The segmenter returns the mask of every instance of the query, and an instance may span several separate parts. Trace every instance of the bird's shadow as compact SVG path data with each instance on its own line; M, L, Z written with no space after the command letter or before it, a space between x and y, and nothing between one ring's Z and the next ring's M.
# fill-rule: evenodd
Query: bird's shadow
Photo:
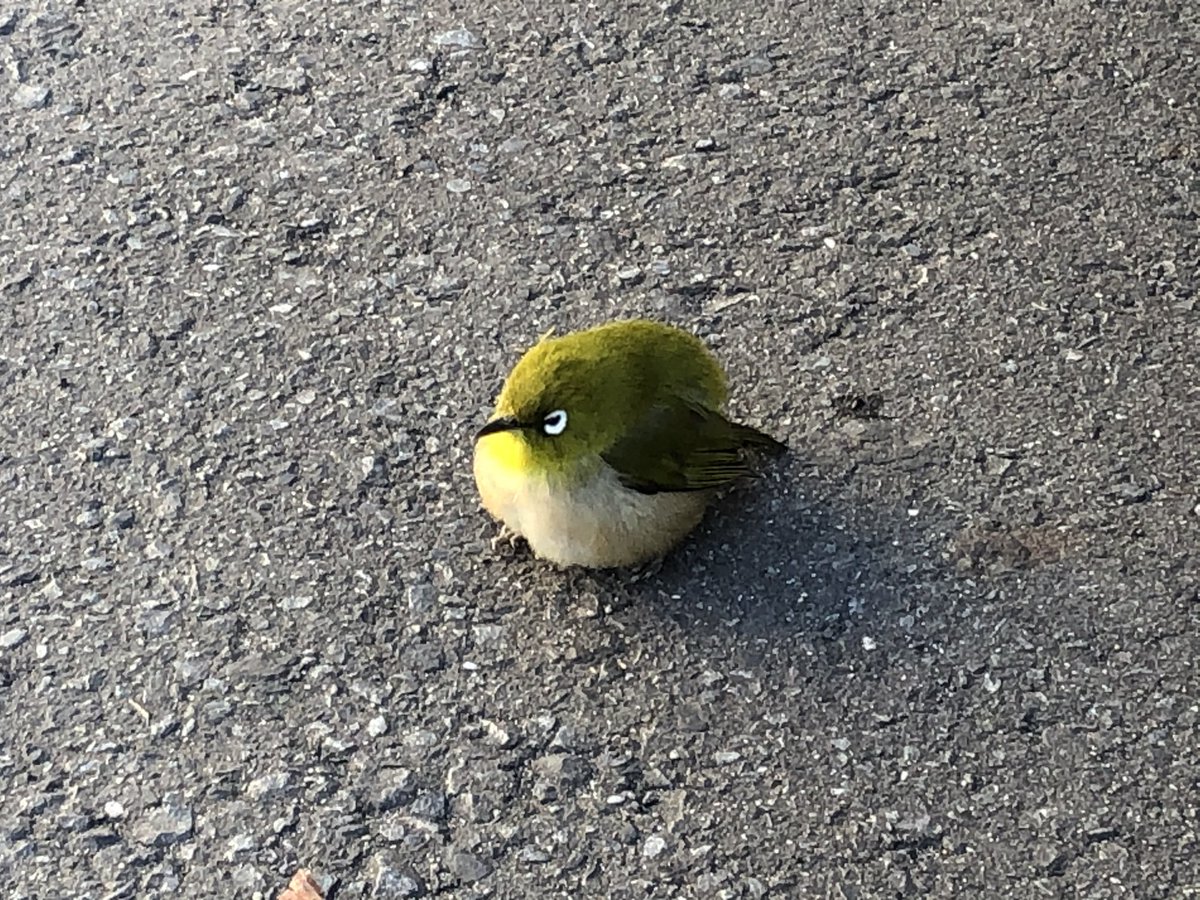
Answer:
M516 551L533 570L525 573L550 614L575 619L581 615L607 619L632 628L647 617L667 617L688 631L769 639L795 636L837 638L868 615L877 620L907 604L905 587L937 576L936 565L896 536L911 530L903 510L874 509L868 513L845 499L841 486L796 462L742 483L715 501L699 528L661 562L639 569L589 570L577 568L555 569L530 559L527 546Z

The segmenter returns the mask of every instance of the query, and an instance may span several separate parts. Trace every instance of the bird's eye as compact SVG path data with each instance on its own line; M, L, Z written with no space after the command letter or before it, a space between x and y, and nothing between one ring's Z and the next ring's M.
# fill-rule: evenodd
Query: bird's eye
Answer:
M560 435L565 429L567 424L567 413L563 410L557 410L550 413L544 417L542 426L545 434L552 436Z

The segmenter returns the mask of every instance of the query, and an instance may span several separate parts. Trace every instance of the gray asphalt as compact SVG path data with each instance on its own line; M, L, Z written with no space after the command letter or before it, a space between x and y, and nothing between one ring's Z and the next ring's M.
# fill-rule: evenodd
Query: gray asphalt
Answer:
M275 897L298 868L311 868L327 897L1183 898L1200 896L1200 488L1200 274L1200 11L1190 1L1064 2L597 3L564 11L537 3L165 2L11 5L0 17L0 870L8 898ZM789 442L791 454L721 501L692 540L646 577L559 570L490 543L496 532L473 494L470 445L509 366L538 334L639 313L700 333L730 369L736 415Z

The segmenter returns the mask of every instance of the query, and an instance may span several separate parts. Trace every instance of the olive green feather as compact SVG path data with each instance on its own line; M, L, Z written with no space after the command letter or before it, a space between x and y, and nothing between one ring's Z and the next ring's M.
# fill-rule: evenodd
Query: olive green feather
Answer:
M786 449L785 445L752 427L731 422L718 412L703 406L680 399L654 405L615 443L600 456L615 469L624 485L645 494L676 491L694 491L721 487L740 477L754 474L740 454L743 449L754 446L777 452Z

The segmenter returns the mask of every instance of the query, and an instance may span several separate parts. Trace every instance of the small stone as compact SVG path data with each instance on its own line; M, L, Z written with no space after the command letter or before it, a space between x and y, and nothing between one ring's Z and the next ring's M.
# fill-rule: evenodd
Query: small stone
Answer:
M413 798L416 790L416 781L411 770L404 768L397 769L386 769L381 773L379 784L375 792L375 804L380 812L385 812L395 809Z
M0 635L0 649L14 649L22 644L26 639L28 635L28 630L20 627L9 630Z
M146 558L152 560L169 558L173 553L173 548L165 542L159 539L154 539L146 544L143 551Z
M1139 503L1150 499L1152 495L1151 489L1143 485L1140 485L1133 481L1129 481L1115 486L1110 490L1122 503Z
M411 829L404 819L388 818L379 822L376 831L381 840L391 843L401 843L411 833Z
M299 66L277 68L268 72L263 79L263 84L267 87L284 93L301 94L308 90L310 83L307 73Z
M48 105L51 94L50 88L28 84L23 84L17 88L13 95L13 101L16 106L29 110L41 109Z
M107 427L107 433L119 440L126 440L134 434L138 429L140 424L138 419L134 417L120 417L110 422Z
M419 897L425 893L423 886L413 875L395 867L377 857L372 861L375 872L372 897L390 900L397 898Z
M766 74L770 72L774 69L774 64L768 58L760 56L750 56L742 62L742 68L749 76L758 76Z
M445 819L447 810L447 800L444 793L436 791L431 791L420 794L411 806L411 813L414 817L433 822L440 822Z
M157 337L153 334L149 332L140 332L134 338L132 344L138 358L148 359L157 356L160 349L160 343ZM144 224L146 223L133 221L128 224Z
M104 804L103 809L105 816L111 819L119 819L123 817L125 813L125 809L121 803L111 799Z
M163 336L168 340L177 341L193 329L196 323L195 316L184 310L176 310L169 314L165 323L165 330Z
M69 146L57 156L53 160L61 166L76 166L76 164L82 162L88 158L88 151L84 150L81 146Z
M236 185L227 192L221 204L221 210L224 215L228 216L239 209L245 203L246 193L244 189Z
M405 593L407 604L410 611L419 613L428 611L433 607L437 594L435 588L428 584L416 584L407 586Z
M110 527L120 530L126 530L132 527L135 521L135 515L132 510L126 509L115 512L110 518L109 523Z
M869 636L863 636L861 641L862 646L865 651L872 651L876 649L878 645L876 640Z
M216 724L224 720L231 713L233 708L231 703L223 698L205 703L201 711L205 720L210 724Z
M253 800L259 800L277 795L287 790L290 785L291 779L290 773L286 771L280 771L261 776L250 781L246 787L246 795Z
M55 826L59 831L66 832L83 832L90 826L91 820L89 816L76 813L63 813L55 817Z
M671 780L657 767L652 767L645 770L643 774L643 781L646 787L650 789L661 790L670 788L672 784Z
M227 861L232 861L240 855L244 854L254 849L256 845L253 836L247 833L243 833L234 836L229 840L225 856Z
M168 633L178 620L179 616L176 612L170 609L144 608L137 613L135 620L137 626L152 636L160 636Z
M1048 845L1042 845L1035 848L1033 855L1033 859L1036 865L1044 869L1047 873L1059 875L1063 874L1068 866L1069 856L1056 847Z
M329 758L336 759L344 759L351 755L357 748L357 744L351 741L331 736L327 736L322 739L320 744L322 752L328 755Z
M106 439L102 438L90 438L79 445L82 449L80 452L86 462L103 462L104 458L108 452L108 443Z
M228 874L229 885L233 888L233 895L242 897L261 896L258 890L261 877L256 867L252 865L239 865ZM167 884L161 883L157 886L160 890L167 889Z
M367 731L369 736L373 738L379 737L387 733L388 729L388 724L386 718L382 715L371 718L367 725Z
M491 874L493 867L491 863L472 853L464 851L452 851L446 857L446 868L461 881L468 884L479 881Z
M168 794L163 799L162 803L134 826L132 836L137 842L148 846L165 847L178 843L191 836L194 824L193 813L180 794Z
M492 624L482 624L471 627L476 645L492 645L500 643L504 635L505 631L503 626Z
M993 476L998 476L1006 474L1014 464L1014 459L993 455L988 455L986 462L986 474Z
M481 49L483 45L479 38L466 28L457 28L436 35L430 40L435 46L451 50L464 51Z
M445 185L447 190L453 193L462 194L471 190L472 184L468 179L460 178L450 178Z
M645 840L642 850L642 855L644 858L651 859L657 858L666 849L667 845L665 839L658 835L652 835Z
M698 892L702 894L715 893L728 878L728 873L723 870L718 870L714 872L704 872L696 879L696 887Z
M532 846L526 846L519 851L518 855L518 859L523 862L537 864L548 862L551 858L549 854L539 848Z
M373 455L368 455L360 458L359 463L359 468L361 476L364 480L370 479L377 469L381 464L379 459Z
M425 729L416 729L406 734L403 739L404 744L411 749L418 750L428 751L439 744L438 736L432 731Z
M531 765L534 771L543 778L570 786L576 786L584 784L588 779L590 773L588 765L579 757L567 754L550 754L534 760Z
M174 669L182 687L191 689L207 678L210 672L210 665L207 660L201 657L189 657L175 662Z
M568 725L563 725L557 731L550 743L551 749L574 750L579 749L580 740L577 731L572 727Z
M156 496L155 501L155 511L157 515L169 519L178 518L183 508L183 502L179 493L174 491L164 491Z
M663 821L667 825L668 829L674 831L676 826L685 819L686 811L687 791L683 789L675 789L661 793L658 809Z
M108 674L107 670L92 669L71 680L69 684L72 688L89 693L94 692L100 688L107 680Z
M485 720L484 724L486 732L486 738L489 743L502 748L510 748L517 742L510 731L489 720Z

